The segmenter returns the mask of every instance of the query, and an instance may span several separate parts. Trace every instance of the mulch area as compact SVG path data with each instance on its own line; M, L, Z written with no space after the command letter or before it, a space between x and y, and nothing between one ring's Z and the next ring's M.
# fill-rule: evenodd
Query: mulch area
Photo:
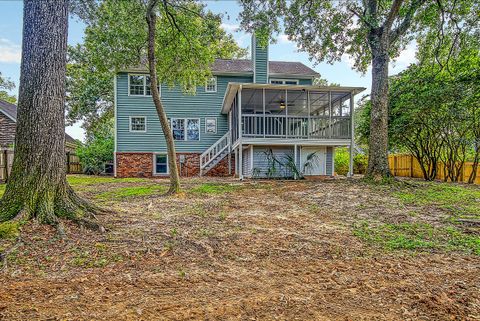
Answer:
M405 216L405 207L386 192L355 181L250 182L240 183L230 180L209 180L209 182L234 184L235 190L223 193L189 193L190 189L206 182L198 179L185 181L187 193L173 197L155 195L104 200L95 197L100 193L126 186L140 186L151 182L97 184L84 189L78 186L79 193L112 211L98 218L107 228L106 234L100 234L66 223L67 240L59 240L51 227L30 223L22 228L20 247L9 256L8 265L0 275L0 319L13 320L258 320L480 320L480 257L458 252L388 252L366 245L353 235L352 223L382 216L389 222Z

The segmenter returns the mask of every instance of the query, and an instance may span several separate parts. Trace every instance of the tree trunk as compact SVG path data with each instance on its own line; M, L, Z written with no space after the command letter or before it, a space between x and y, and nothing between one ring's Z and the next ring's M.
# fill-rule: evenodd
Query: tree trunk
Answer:
M370 46L372 51L372 78L371 101L372 105L371 112L370 135L369 140L369 153L368 166L366 176L375 179L391 177L391 175L388 164L388 65L389 61L388 50L388 37L375 29L369 37Z
M85 214L91 214L92 218L97 208L79 198L68 184L66 180L65 155L64 143L65 139L65 122L64 118L65 98L65 82L68 22L68 2L64 0L26 0L24 4L23 40L17 123L15 142L15 154L11 174L3 197L0 201L0 221L6 221L20 215L26 219L34 218L43 223L58 225L60 217L67 217L79 222L87 222Z
M148 60L151 83L151 88L152 96L165 138L167 147L168 160L170 179L170 186L168 194L173 194L179 192L180 188L180 179L177 167L175 146L172 132L170 128L169 122L159 95L157 74L156 69L155 46L156 18L155 8L157 1L153 0L150 0L147 6L146 18L148 25Z

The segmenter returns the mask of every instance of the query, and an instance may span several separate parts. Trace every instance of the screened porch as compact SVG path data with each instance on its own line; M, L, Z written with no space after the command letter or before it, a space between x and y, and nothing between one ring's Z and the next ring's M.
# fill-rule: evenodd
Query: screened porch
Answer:
M352 136L352 126L353 96L364 88L301 86L288 86L264 84L230 84L224 103L231 104L224 107L224 112L228 112L233 144L241 137L250 139L315 140L349 140Z

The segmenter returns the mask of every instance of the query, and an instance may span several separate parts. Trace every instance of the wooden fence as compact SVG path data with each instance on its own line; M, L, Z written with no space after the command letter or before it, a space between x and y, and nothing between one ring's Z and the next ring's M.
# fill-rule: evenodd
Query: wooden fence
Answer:
M389 155L389 166L391 171L394 176L407 177L419 178L423 178L423 173L420 165L416 158L411 155L405 154L401 154L399 155ZM473 169L473 163L467 161L462 168L460 177L458 181L467 183L471 173ZM444 180L444 164L440 162L437 169L437 180ZM474 184L480 184L480 166L477 169L477 175Z
M0 182L6 182L10 174L13 162L14 155L14 151L11 149L0 149ZM82 167L80 161L79 156L74 153L68 152L66 154L66 166L67 174L73 174L82 173Z

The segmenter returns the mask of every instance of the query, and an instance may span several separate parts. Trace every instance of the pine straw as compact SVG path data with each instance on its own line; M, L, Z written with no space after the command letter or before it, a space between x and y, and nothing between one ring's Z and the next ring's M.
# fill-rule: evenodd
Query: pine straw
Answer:
M342 319L362 320L449 319L474 319L480 317L480 257L458 252L386 252L363 243L352 234L352 224L365 219L393 222L408 218L405 207L385 189L378 189L356 181L292 182L238 182L232 180L192 179L185 182L185 193L174 197L155 195L117 199L96 198L99 194L127 186L146 186L154 181L100 184L84 189L77 187L82 195L113 211L98 218L107 228L107 234L98 234L65 221L66 240L56 240L53 228L30 223L22 228L22 244L12 256L10 252L8 269L0 278L0 319L46 319L99 320L166 319L170 320L195 319L271 320L276 319L319 320ZM228 192L210 193L191 192L207 181L212 184L233 184ZM431 209L427 215L433 220L435 210Z

